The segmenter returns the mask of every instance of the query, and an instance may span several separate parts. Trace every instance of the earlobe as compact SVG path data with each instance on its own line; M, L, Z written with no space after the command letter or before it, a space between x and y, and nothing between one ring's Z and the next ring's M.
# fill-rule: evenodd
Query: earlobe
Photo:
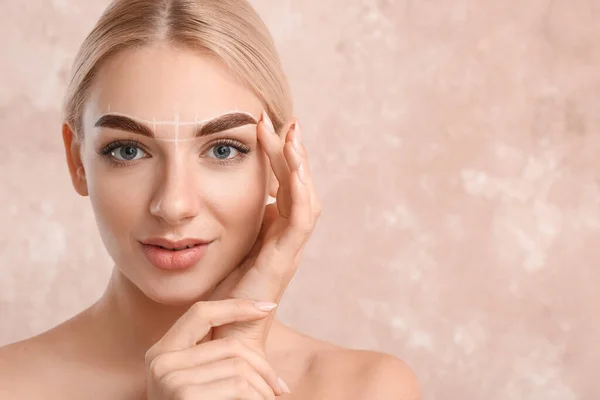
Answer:
M62 129L62 133L66 159L70 175L71 175L72 183L77 193L84 197L88 195L87 181L85 175L85 170L83 166L80 154L80 141L75 136L75 134L71 128L67 123L64 123Z

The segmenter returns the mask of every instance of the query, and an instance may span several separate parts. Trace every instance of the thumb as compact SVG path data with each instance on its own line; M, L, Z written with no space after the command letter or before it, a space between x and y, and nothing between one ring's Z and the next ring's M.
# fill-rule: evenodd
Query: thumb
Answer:
M265 275L274 269L270 268L259 269L255 266L250 268L244 276L238 283L228 296L228 298L239 299L248 299L279 303L289 281L287 278L277 274ZM242 321L218 327L213 330L213 340L232 336L238 338L257 351L264 353L264 345L274 317L276 312L271 312L267 317L259 321ZM277 262L278 257L272 256L269 261L266 261L264 257L265 253L262 253L256 261L258 263L262 262Z

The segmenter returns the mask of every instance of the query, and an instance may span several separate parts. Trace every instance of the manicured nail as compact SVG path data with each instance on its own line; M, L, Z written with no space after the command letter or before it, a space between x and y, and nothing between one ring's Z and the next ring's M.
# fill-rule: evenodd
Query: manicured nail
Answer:
M274 127L266 111L263 111L263 120L268 129L270 129L271 132L275 133Z
M277 307L279 305L275 303L265 302L254 302L254 306L261 311L270 311Z
M301 182L305 185L307 184L307 178L306 173L303 162L301 162L298 168L298 176Z
M288 386L285 382L281 377L278 377L278 383L280 384L281 388L284 393L288 393L291 394L291 392Z

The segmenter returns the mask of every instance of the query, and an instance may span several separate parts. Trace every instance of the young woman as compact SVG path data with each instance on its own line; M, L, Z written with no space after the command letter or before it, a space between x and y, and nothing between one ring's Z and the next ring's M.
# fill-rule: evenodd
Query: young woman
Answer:
M113 273L103 296L86 310L46 332L0 349L0 399L212 399L270 399L276 396L294 399L417 399L417 384L410 370L396 357L375 352L345 349L298 333L274 319L276 306L296 270L304 246L321 211L312 181L299 123L293 118L291 97L270 34L251 6L243 0L117 0L107 9L77 54L65 104L63 136L68 166L76 192L90 198L103 242L114 261Z

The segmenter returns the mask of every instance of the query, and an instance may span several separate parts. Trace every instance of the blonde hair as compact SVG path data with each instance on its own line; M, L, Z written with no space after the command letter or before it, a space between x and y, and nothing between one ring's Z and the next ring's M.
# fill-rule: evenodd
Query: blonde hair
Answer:
M84 104L95 75L102 62L115 53L130 48L140 47L160 40L181 48L206 51L218 57L240 81L244 85L255 94L262 103L277 131L290 119L292 111L292 103L290 89L271 36L266 26L252 6L245 0L116 0L107 7L92 31L83 42L74 61L71 78L64 105L64 119L79 137L83 134L82 115Z

